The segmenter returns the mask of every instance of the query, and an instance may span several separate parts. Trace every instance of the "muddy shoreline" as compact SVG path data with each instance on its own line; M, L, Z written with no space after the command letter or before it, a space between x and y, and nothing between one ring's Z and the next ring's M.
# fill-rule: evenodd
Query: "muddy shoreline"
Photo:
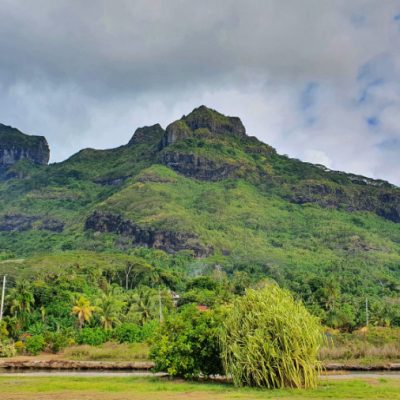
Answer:
M154 363L148 361L138 362L140 361L130 362L92 361L83 361L52 359L48 360L1 360L0 358L0 369L11 370L22 370L26 369L41 370L89 370L130 371L149 371L154 367Z
M36 359L33 360L25 359L18 360L14 359L0 359L0 370L77 370L96 371L100 370L111 371L135 371L150 372L154 366L154 363L150 361L136 361L132 362L118 361L81 361L73 360L51 359L40 360ZM338 363L329 363L324 366L324 370L329 371L369 372L376 371L400 371L400 363L393 363L365 365Z

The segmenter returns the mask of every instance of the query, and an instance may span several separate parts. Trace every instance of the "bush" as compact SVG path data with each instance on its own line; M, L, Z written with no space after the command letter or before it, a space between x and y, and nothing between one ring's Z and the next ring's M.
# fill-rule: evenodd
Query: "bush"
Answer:
M143 334L142 329L139 325L132 323L123 323L116 328L114 332L114 338L120 343L137 343L143 341Z
M134 323L124 323L120 325L114 330L113 334L113 338L120 343L137 343L144 342L150 340L154 336L156 331L159 326L159 322L154 320L146 323L142 326L138 325Z
M71 339L62 333L58 332L47 332L45 336L47 347L48 350L53 353L57 353L62 349L68 346Z
M147 341L152 340L152 339L155 335L160 325L158 321L154 320L146 323L142 326L142 341Z
M230 310L224 323L224 329L221 337L222 355L227 375L231 373L235 386L251 386L272 388L293 387L315 387L319 371L319 363L317 359L317 355L322 339L322 330L317 319L309 314L303 304L295 301L289 292L281 289L275 285L269 285L261 290L248 290L243 297L237 299Z
M16 350L14 345L11 341L7 340L0 340L0 357L12 357L16 355Z
M220 316L214 311L209 310L201 312L193 305L189 305L184 307L178 312L167 317L156 334L152 342L152 346L150 356L155 362L157 371L166 371L173 376L181 376L186 378L190 378L198 376L202 374L207 376L222 373L222 365L220 357L219 342L219 327L221 323Z
M39 335L44 335L44 334L46 330L46 326L41 322L37 322L27 328L29 329L27 331L30 335L34 336Z
M25 346L24 342L23 342L19 340L20 341L15 342L15 344L14 344L17 354L23 354L25 350Z
M86 327L88 328L82 328L79 332L77 338L77 343L80 344L86 344L94 346L96 346L100 345L104 343L108 340L109 336L109 334L104 330L100 328L92 328Z
M43 351L45 347L45 340L43 336L41 335L34 335L36 336L31 336L26 338L25 345L25 351L32 355L36 355Z
M6 321L5 320L1 320L0 323L0 340L2 339L6 339L8 337L9 333L7 327Z

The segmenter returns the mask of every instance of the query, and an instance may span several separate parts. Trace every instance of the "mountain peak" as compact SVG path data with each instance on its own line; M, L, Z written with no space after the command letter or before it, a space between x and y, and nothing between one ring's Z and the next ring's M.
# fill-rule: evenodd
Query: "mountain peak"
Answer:
M242 136L246 134L245 128L239 117L229 117L215 110L202 105L200 107L196 108L188 115L183 117L182 119L188 126L192 130L204 128L208 129L211 133L222 134L226 133L231 134L236 134Z
M146 126L138 128L135 132L128 144L129 146L132 145L146 143L158 143L161 139L164 134L163 128L158 123L151 126Z
M0 124L0 167L7 167L13 165L19 160L26 159L37 164L41 164L44 165L48 163L50 154L49 147L46 138L42 136L33 136L24 134L17 129L6 125Z
M233 135L241 137L246 135L246 130L239 117L232 117L224 115L215 110L203 105L194 109L191 113L172 123L167 127L165 136L163 142L163 146L169 145L179 140L185 139L193 135L196 130L205 129L212 134L219 135Z

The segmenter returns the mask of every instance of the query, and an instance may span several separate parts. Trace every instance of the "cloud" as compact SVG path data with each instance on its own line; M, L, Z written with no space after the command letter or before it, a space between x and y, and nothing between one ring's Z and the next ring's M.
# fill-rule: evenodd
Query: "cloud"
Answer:
M83 147L113 147L127 142L137 126L159 122L164 125L203 103L229 114L240 116L246 124L248 132L275 146L280 152L313 162L326 163L333 168L388 179L400 185L398 150L386 144L400 139L400 92L399 18L400 8L397 0L378 1L374 0L333 1L315 0L272 0L170 1L122 0L90 2L38 0L34 2L4 0L0 8L0 91L0 121L14 125L26 132L46 135L50 141L53 161L61 160Z

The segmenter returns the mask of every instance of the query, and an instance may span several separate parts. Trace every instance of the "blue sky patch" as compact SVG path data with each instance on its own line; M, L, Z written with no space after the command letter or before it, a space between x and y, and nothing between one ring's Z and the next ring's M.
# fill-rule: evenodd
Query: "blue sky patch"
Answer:
M376 80L369 83L362 89L360 94L357 99L357 101L359 104L365 102L367 99L369 95L370 90L375 87L378 86L382 85L386 82L382 79L376 79Z
M367 22L366 16L361 14L353 14L352 16L351 14L350 20L353 26L357 28L360 28L366 25L366 20Z
M305 111L313 107L316 101L315 96L316 98L316 94L319 85L315 82L309 82L303 90L300 95L300 107L302 111Z
M388 139L384 140L377 145L377 147L383 150L396 150L400 148L400 140L395 138L393 139Z
M380 122L379 118L375 117L375 116L371 117L370 117L366 119L368 126L373 128L378 126L380 123Z

